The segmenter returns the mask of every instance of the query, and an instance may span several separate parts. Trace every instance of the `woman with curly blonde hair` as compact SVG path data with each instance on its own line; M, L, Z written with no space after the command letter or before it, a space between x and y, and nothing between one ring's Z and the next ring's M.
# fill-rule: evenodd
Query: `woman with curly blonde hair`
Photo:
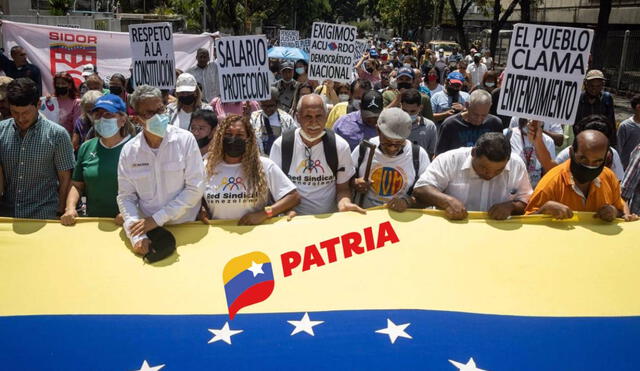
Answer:
M255 134L247 117L236 115L228 115L217 128L205 159L207 176L204 197L207 214L214 219L239 219L238 225L258 225L274 215L278 215L298 205L301 200L295 186L276 164L268 158L260 156Z

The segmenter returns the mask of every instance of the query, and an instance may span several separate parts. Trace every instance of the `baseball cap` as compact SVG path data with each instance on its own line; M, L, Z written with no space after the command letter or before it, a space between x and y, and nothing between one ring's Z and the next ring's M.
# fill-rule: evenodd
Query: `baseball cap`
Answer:
M83 77L87 77L94 74L96 71L95 66L92 64L87 64L83 66L82 75Z
M183 73L177 78L176 85L176 93L183 92L192 92L196 91L197 86L197 82L194 76L188 73Z
M482 54L477 52L477 53L474 54L474 57L482 57Z
M280 69L281 71L287 69L293 69L294 67L293 63L290 61L285 61L281 63Z
M412 80L415 76L412 68L406 67L402 67L398 70L397 77L404 76L409 76Z
M604 74L599 70L591 69L593 70L588 71L586 75L585 80L589 80L600 79L605 80Z
M153 263L169 257L176 249L176 240L172 233L163 227L158 227L146 233L151 242L149 252L144 257L145 262L149 263Z
M377 124L378 129L388 138L398 140L403 139L407 139L411 133L412 121L410 115L401 109L396 107L392 107L383 110L378 119Z
M365 93L361 101L360 107L363 118L378 117L382 111L383 107L383 99L382 94L377 91L371 90Z
M396 56L397 55L397 51L395 50L391 50L390 53L390 55Z
M13 79L7 76L0 76L0 100L4 100L6 98L8 85Z
M113 94L108 94L98 98L96 101L92 111L96 111L98 109L103 109L111 113L124 112L126 111L126 106L122 99L118 96Z
M375 48L371 48L370 51L370 57L375 58L379 56L376 49Z
M464 75L459 72L455 71L448 74L447 79L448 79L450 83L462 85L465 80Z

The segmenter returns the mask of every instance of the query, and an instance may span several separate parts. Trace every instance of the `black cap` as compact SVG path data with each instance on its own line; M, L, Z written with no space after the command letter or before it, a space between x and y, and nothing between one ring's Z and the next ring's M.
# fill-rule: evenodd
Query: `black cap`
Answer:
M364 118L369 117L375 117L379 116L383 109L383 98L381 93L375 90L371 90L366 92L363 96L360 107Z
M148 263L154 263L170 256L176 249L176 240L172 233L163 227L158 227L146 233L151 242L148 253L144 256L144 260Z

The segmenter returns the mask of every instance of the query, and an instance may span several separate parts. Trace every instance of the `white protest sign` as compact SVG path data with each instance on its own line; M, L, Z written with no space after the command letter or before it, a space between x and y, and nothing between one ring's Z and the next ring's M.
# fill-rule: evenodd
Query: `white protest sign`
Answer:
M133 75L137 86L147 84L162 89L173 89L175 86L175 61L172 30L171 24L167 23L149 23L145 24L129 25L129 35L132 55L133 67Z
M365 39L363 40L359 39L355 41L355 46L354 57L353 66L355 66L360 58L369 50L369 46Z
M280 46L291 47L295 47L295 41L299 40L299 31L295 30L280 30L279 33L279 44Z
M345 83L349 83L351 79L355 49L355 42L357 35L357 28L354 26L315 22L312 27L311 38L310 54L309 79L321 81L328 80Z
M60 113L59 104L56 97L53 96L49 97L40 97L40 105L39 110L47 119L56 123L60 123Z
M309 54L310 50L311 39L301 39L303 40L298 40L294 42L294 47L298 48Z
M217 59L221 97L222 103L252 100L261 101L271 99L270 85L269 80L270 76L267 51L267 38L263 35L249 36L226 37L216 40L215 47Z
M515 24L512 35L507 66L501 88L498 110L499 114L539 120L550 123L574 124L583 82L587 71L589 55L593 38L593 31L588 29L525 24Z

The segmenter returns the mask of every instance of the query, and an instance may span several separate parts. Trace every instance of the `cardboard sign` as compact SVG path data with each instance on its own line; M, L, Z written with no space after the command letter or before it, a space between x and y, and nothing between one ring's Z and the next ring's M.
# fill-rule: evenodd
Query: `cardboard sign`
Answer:
M501 88L498 109L499 114L539 120L550 123L574 124L583 82L588 66L588 60L594 31L587 29L525 24L516 24L512 35L507 66Z
M311 39L301 39L303 40L298 40L294 42L294 47L298 48L302 50L308 54L310 53L310 49Z
M355 41L355 46L354 57L353 66L355 66L359 60L369 49L369 44L364 40L359 39Z
M299 38L299 31L295 30L280 30L279 33L279 44L280 46L291 47L295 47L295 42L300 39Z
M170 23L149 23L147 24L129 25L129 33L133 64L133 75L137 86L145 84L162 89L173 89L175 85L176 74L175 73L175 60L173 42L172 27Z
M328 80L332 80L337 82L348 83L351 79L355 49L355 43L357 35L357 28L354 26L315 22L312 27L310 54L309 79L321 81Z
M260 101L270 99L271 95L270 88L267 47L268 43L264 35L224 37L216 41L215 45L218 67L221 98L222 102L236 102L250 100Z

